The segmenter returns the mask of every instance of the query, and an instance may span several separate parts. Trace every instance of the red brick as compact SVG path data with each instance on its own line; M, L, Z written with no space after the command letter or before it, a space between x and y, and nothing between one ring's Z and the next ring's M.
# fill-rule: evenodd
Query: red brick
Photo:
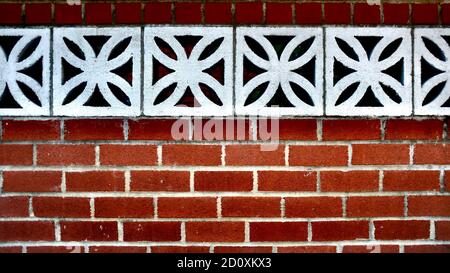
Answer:
M158 199L158 217L161 218L217 218L217 198L207 197L185 198L177 198L173 197L169 198L162 197Z
M276 197L222 197L222 216L225 217L281 217L281 204L280 206L281 199Z
M52 222L42 221L2 221L0 224L0 241L4 242L11 241L51 241L55 240L55 235L54 226Z
M384 171L383 186L383 191L438 191L440 187L440 175L439 171L435 171L419 170L410 170L406 171Z
M342 217L343 214L342 209L342 199L337 197L295 197L291 198L286 198L285 205L285 211L286 217L312 218L321 217Z
M403 144L352 144L353 153L352 158L352 163L356 165L407 165L409 162L409 145Z
M259 171L258 174L258 190L261 191L316 191L317 174L315 172L307 171Z
M29 202L27 197L0 197L0 217L25 217L29 216Z
M312 241L337 241L348 240L369 239L369 225L367 221L332 221L328 222L312 222Z
M313 145L309 146L289 146L289 165L294 166L344 166L348 164L348 147L343 145Z
M89 249L89 253L146 253L147 251L146 247L132 246L90 246Z
M296 4L296 23L299 24L321 24L322 20L322 7L321 3L298 3L300 4Z
M409 245L404 246L404 253L450 253L450 244L446 245Z
M214 248L214 253L272 253L272 247L268 247L250 246L217 246L215 247Z
M325 171L320 173L321 181L321 191L326 192L359 192L374 191L378 191L379 187L379 175L378 171L347 171L349 172L341 171Z
M27 247L27 253L84 253L84 247L82 246L31 246Z
M327 141L342 140L381 140L381 124L380 120L324 120L322 126L323 136L323 140Z
M380 11L381 5L371 5L364 3L355 3L354 6L354 24L363 24L367 25L372 24L380 24L381 20L380 15Z
M222 3L208 2L204 4L205 22L207 24L231 24L232 20L231 3L225 3L227 2Z
M443 120L388 120L386 124L386 129L385 138L388 140L441 140L443 133Z
M404 215L404 198L400 196L376 196L372 197L348 197L346 206L347 212L346 217L380 217L399 216L399 217Z
M412 4L412 23L415 24L437 24L439 20L438 8L438 4Z
M56 140L60 139L60 125L59 121L53 120L6 120L2 122L3 136L3 140L8 141L15 141L38 140Z
M450 221L438 221L436 222L435 223L435 231L436 239L439 240L450 240Z
M250 131L251 129L249 120L241 119L221 119L217 118L203 119L197 118L193 120L193 140L206 140L210 141L215 140L249 140L254 139Z
M18 253L22 253L22 247L20 246L14 246L10 247L0 247L0 253L2 254L11 253L15 254Z
M25 8L25 22L27 25L36 24L51 24L52 22L52 7L51 3L26 3Z
M447 25L449 25L450 23L450 4L441 3L441 20L442 24Z
M95 198L95 217L104 218L146 218L153 217L153 198L121 198L106 197L102 198Z
M151 247L151 252L154 253L209 253L209 247L203 246L154 246L156 247Z
M61 180L62 176L61 172L57 171L3 171L3 192L61 192Z
M291 247L278 247L277 250L278 253L336 253L336 247L334 246L293 246Z
M266 3L266 23L269 24L292 24L292 4L290 3L285 3L270 2Z
M327 24L350 24L351 20L350 4L348 3L325 3L324 6L324 22Z
M236 23L241 24L258 24L262 23L263 17L263 6L261 2L239 2L235 4L235 19Z
M190 187L189 180L189 172L185 171L131 171L131 184L130 186L132 191L157 191L180 192L184 192L189 191Z
M55 23L58 24L81 24L82 22L82 12L81 5L56 4L55 5Z
M0 24L10 25L17 24L21 24L22 22L22 4L4 3L0 5Z
M197 24L201 23L201 3L182 3L176 2L175 5L175 19L176 23L181 24Z
M85 6L85 18L86 24L112 24L112 5L109 3L86 3Z
M414 164L450 164L450 145L442 144L416 144L414 151Z
M61 240L64 241L118 241L118 231L116 222L89 222L85 221L83 222L60 222L61 234Z
M159 24L160 23L171 23L172 19L172 7L170 2L163 2L161 3L146 3L144 9L144 22L147 23Z
M125 222L124 225L124 241L180 241L181 237L181 227L180 223L174 222Z
M89 198L67 197L34 197L32 201L33 203L33 211L35 216L40 217L55 217L78 218L85 218L90 217L90 207Z
M178 125L183 126L185 134L183 137L186 141L188 139L188 135L189 121L185 120L161 119L153 120L147 119L149 120L131 120L128 122L129 130L129 140L174 140L171 134L172 127L179 128ZM178 132L177 130L174 131Z
M195 190L198 191L251 191L253 187L253 177L252 172L236 171L199 171L195 173Z
M64 121L64 139L67 140L124 140L123 124L123 120L103 119L78 119L76 120L68 120Z
M115 20L116 24L139 24L141 21L141 4L139 3L116 3L115 6Z
M399 246L395 245L344 245L342 251L342 253L399 253Z
M124 173L120 171L86 171L82 172L66 172L66 190L69 192L95 192L124 191L124 187L125 181Z
M221 153L222 147L219 145L203 145L181 144L171 144L169 145L163 145L162 150L162 161L164 165L180 165L195 166L193 165L208 166L221 165Z
M394 25L392 24L401 25L405 25L409 23L409 4L405 3L394 3L390 4L386 3L387 4L383 4L384 24L389 25Z
M106 144L104 145L100 145L100 161L101 165L119 165L123 166L140 165L157 165L157 149L155 145L136 145Z
M250 242L265 242L298 241L307 241L308 226L307 222L251 222L250 225Z
M260 166L283 165L285 164L284 151L284 146L282 145L271 146L267 145L227 145L225 149L226 153L225 159L226 165L243 166Z
M406 240L427 239L431 236L429 231L430 225L430 221L401 220L385 220L383 221L374 221L375 229L375 239L380 240Z
M191 242L244 242L244 222L186 222L186 241Z
M37 146L37 163L40 165L93 165L95 162L95 156L94 145L86 145L82 144L78 145L72 145L50 144L42 144Z
M408 215L411 216L450 216L450 196L408 196Z
M0 144L0 165L31 165L33 162L33 150L32 145Z
M317 140L317 124L316 120L312 119L284 119L279 121L279 128L278 128L280 140ZM267 123L267 126L261 124L259 120L258 127L258 134L262 132L265 133L272 132L272 127L270 122ZM258 137L259 139L266 140L260 134Z

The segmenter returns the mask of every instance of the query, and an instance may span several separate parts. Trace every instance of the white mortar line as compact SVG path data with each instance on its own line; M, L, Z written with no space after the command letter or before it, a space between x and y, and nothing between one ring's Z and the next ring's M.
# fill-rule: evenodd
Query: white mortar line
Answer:
M245 223L244 230L244 242L250 242L250 223L246 221Z
M252 192L258 192L258 173L257 171L253 171L252 177L253 179L253 187Z

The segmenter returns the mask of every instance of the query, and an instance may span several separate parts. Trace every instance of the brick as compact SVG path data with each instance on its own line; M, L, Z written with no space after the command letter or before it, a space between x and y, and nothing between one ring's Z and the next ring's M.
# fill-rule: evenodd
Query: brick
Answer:
M89 249L89 253L146 253L147 251L146 247L140 246L90 246Z
M158 199L158 217L161 218L217 218L217 199L208 197L184 198L176 198L172 197L168 198L162 197Z
M298 3L295 8L296 12L296 23L299 24L321 24L322 20L322 7L321 3Z
M409 4L405 3L385 3L387 4L383 4L384 24L387 25L405 25L409 23Z
M60 223L61 233L61 240L64 241L118 241L118 234L117 223L112 221L92 222L67 222L65 221Z
M58 24L81 24L82 22L82 14L81 5L56 4L55 5L55 23Z
M22 22L22 4L4 3L0 5L0 24L11 25L17 24L21 24Z
M376 196L372 197L348 197L346 207L347 211L346 216L349 217L392 217L396 216L400 217L404 215L404 198L401 196Z
M3 171L3 186L2 191L5 192L61 192L61 185L62 173L58 171Z
M200 145L178 144L174 144L172 145L163 145L162 150L162 161L164 165L180 165L195 166L193 165L208 166L221 165L221 153L222 147L219 145Z
M86 171L82 172L66 172L66 190L69 192L101 192L120 191L124 191L125 187L125 180L124 173L120 171Z
M60 139L60 122L55 120L6 120L2 122L3 136L2 136L4 141L16 141L39 140L56 140Z
M307 222L251 222L250 225L250 242L279 242L283 241L285 242L289 241L293 242L298 241L307 241L308 226Z
M445 177L444 183L445 189L445 191L450 192L450 169L449 171L445 171L444 177Z
M441 3L441 20L442 24L447 25L449 25L450 23L450 4Z
M225 3L207 2L204 4L205 22L207 24L231 24L232 20L231 3Z
M225 159L226 165L243 166L260 166L283 165L285 164L284 153L284 145L279 145L271 147L263 145L227 145L225 148L226 154Z
M0 241L4 242L13 241L51 241L55 240L55 235L54 226L52 222L44 221L2 221L0 224Z
M399 253L399 246L395 245L344 245L342 251L342 253Z
M209 253L209 247L203 246L153 246L155 247L151 247L151 252L154 253Z
M176 23L181 24L197 24L201 23L201 3L182 3L176 2L174 7L175 9L175 19Z
M266 3L266 23L269 24L292 24L292 4L290 3L285 3L270 2Z
M348 3L325 3L324 6L324 22L327 24L350 24L351 20L350 4Z
M353 153L352 160L352 164L359 165L407 165L409 162L409 145L403 144L352 144Z
M191 242L244 242L244 222L186 222L186 241Z
M31 246L27 247L27 253L84 253L84 247L82 246Z
M406 171L384 171L383 184L383 190L386 191L438 191L440 187L440 175L439 171L415 170L410 170Z
M450 221L439 221L435 222L435 235L437 240L450 240Z
M48 144L37 145L37 161L38 165L93 165L95 162L95 156L94 145L86 145L84 144L76 145Z
M222 206L222 217L281 217L281 207L280 205L281 199L276 197L223 197L221 202Z
M189 191L190 187L189 180L189 172L185 171L131 171L131 186L130 184L131 191L157 191L180 192L184 192Z
M174 140L171 134L172 127L178 128L177 124L187 129L182 129L187 133L184 135L184 139L188 139L188 132L189 120L160 119L154 120L145 120L138 119L140 120L131 120L128 122L129 130L129 140Z
M0 197L0 217L25 217L29 216L29 202L27 197Z
M258 190L261 191L316 191L317 173L309 171L259 171L258 174Z
M124 140L123 124L123 120L103 119L77 119L75 120L68 120L64 121L64 139L67 140Z
M90 207L89 198L67 197L34 197L32 201L33 201L33 212L36 217L55 217L78 218L85 218L90 217Z
M416 144L414 150L414 164L450 164L450 145L442 144Z
M214 248L214 253L272 253L272 247L267 247L261 246L263 247L255 246L217 246L215 247Z
M379 5L371 5L364 3L355 3L354 6L354 24L362 24L367 25L380 24L381 20L380 13L381 6Z
M262 23L263 17L263 6L261 2L239 2L235 4L235 22L239 24L258 24Z
M249 120L243 119L225 119L215 118L205 119L195 118L193 121L193 128L192 132L193 136L192 140L209 140L207 141L216 140L252 140L253 138L251 130L252 129Z
M95 217L104 218L148 218L153 217L153 198L115 198L111 197L109 198L106 197L102 198L95 198L94 205L95 203Z
M13 254L18 253L22 253L22 247L20 246L15 246L11 247L0 247L0 253L2 254L11 253Z
M253 177L252 172L236 171L199 171L194 174L195 187L195 191L251 191L253 187Z
M124 225L124 241L180 241L181 237L181 227L180 223L174 222L125 222Z
M85 3L85 18L86 24L112 24L112 5L109 3Z
M115 6L115 20L116 24L139 24L141 21L141 4L139 3L116 3Z
M293 246L291 247L278 247L277 249L277 253L336 253L336 247L334 246Z
M325 171L320 173L321 181L321 191L326 192L355 192L378 191L379 187L379 176L378 171Z
M294 166L344 166L348 164L348 147L343 145L314 145L308 146L289 146L289 165Z
M404 253L450 253L450 244L446 245L405 245L404 248Z
M324 120L322 126L322 137L324 141L349 140L381 140L381 124L380 120Z
M31 165L33 162L33 149L32 145L10 144L0 144L0 165Z
M342 206L342 199L337 197L290 197L285 199L285 211L286 217L312 218L321 217L343 217Z
M429 227L430 229L430 221L401 220L385 220L383 221L374 221L375 231L375 239L380 240L407 240L428 239L430 236Z
M331 221L327 222L312 222L312 241L337 241L348 240L369 239L369 225L367 221Z
M100 165L118 165L122 166L143 165L157 165L157 147L154 145L136 145L107 144L103 145L100 145Z
M443 120L387 120L386 126L385 139L390 140L441 140L443 133Z
M411 216L450 216L450 196L408 196L408 215Z
M438 8L438 4L412 4L412 23L415 24L437 24L439 19Z
M279 135L279 140L317 140L317 124L316 120L310 119L283 119L279 121L279 129L278 127ZM258 133L264 132L264 133L268 132L272 132L271 123L268 123L267 126L261 126L261 122L258 122ZM259 134L258 138L264 140L260 135Z
M27 25L40 24L51 24L52 22L52 7L51 3L26 3L25 6L25 22Z
M171 3L167 2L163 2L161 3L146 3L144 7L144 22L147 23L152 23L156 24L163 23L171 23L172 19L172 11L171 13L172 8Z

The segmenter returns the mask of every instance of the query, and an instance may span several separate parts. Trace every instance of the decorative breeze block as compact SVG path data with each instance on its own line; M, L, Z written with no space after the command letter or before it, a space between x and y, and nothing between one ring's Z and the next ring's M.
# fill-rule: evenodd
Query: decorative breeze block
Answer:
M233 96L232 89L233 29L228 27L146 27L144 31L145 56L144 61L144 114L155 116L178 116L193 115L198 116L231 115L233 110L232 101Z
M341 116L400 116L411 115L412 109L411 57L412 53L411 38L411 30L404 28L364 28L343 27L339 28L326 28L326 114Z
M68 116L136 116L140 114L140 85L141 63L140 28L54 28L54 51L53 90L54 114Z
M295 28L279 27L275 28L247 27L238 27L236 34L236 82L235 86L236 98L236 113L244 115L288 115L315 116L323 114L323 47L322 28Z
M49 83L50 71L49 67L50 43L50 29L0 29L0 115L5 116L37 116L50 114L49 101Z

